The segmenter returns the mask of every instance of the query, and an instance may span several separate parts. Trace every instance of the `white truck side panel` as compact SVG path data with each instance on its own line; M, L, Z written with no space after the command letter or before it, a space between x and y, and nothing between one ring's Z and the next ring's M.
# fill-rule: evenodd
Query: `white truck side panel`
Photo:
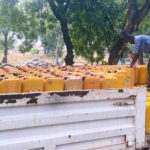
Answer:
M134 89L112 90L75 91L43 93L19 94L4 95L0 95L0 150L106 150L133 150L137 148L139 149L145 146L145 112L146 88L136 88Z

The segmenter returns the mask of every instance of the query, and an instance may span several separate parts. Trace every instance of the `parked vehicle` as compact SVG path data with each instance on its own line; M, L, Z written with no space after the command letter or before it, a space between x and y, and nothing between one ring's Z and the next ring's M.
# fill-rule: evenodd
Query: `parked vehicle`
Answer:
M131 64L131 62L129 58L121 58L118 63L118 65L127 65Z
M139 88L125 89L103 90L75 91L51 92L10 94L0 94L0 150L128 150L141 149L147 147L145 131L145 115L146 93L146 89L142 87Z

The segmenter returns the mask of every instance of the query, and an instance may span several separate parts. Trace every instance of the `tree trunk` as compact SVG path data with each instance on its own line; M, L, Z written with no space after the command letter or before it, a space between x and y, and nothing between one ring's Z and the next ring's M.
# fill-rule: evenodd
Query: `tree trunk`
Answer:
M61 1L49 0L48 1L53 12L55 16L59 21L61 25L61 28L63 36L64 42L66 45L67 50L67 54L65 58L65 64L68 65L73 65L73 57L74 59L73 50L73 45L71 41L71 39L69 35L67 23L67 11L70 1L70 0L65 1L67 2L63 1L65 2Z
M99 60L97 60L96 63L97 67L99 63Z
M58 57L59 45L59 36L58 33L56 38L57 42L56 45L55 56L56 66L59 65L58 61Z
M8 33L5 33L4 36L4 55L2 63L3 61L3 63L7 63L7 59L8 49Z
M111 50L110 51L109 59L108 61L110 65L117 64L122 53L127 43L126 44L123 38L126 35L131 34L137 30L138 28L138 27L143 20L146 15L148 14L148 10L150 9L150 0L146 0L143 6L139 11L137 8L137 1L135 0L128 0L128 13L127 13L125 21L123 25L122 31L118 39ZM127 23L128 21L128 25L126 26L125 26Z
M109 63L110 65L117 64L121 55L122 55L122 53L126 45L126 44L127 43L123 42L123 38L120 37L117 41L112 49L111 49L109 57Z
M65 64L68 65L73 65L74 62L73 61L74 56L73 53L73 47L70 36L69 35L67 24L67 23L66 19L65 21L61 21L61 28L63 36L64 42L66 44L67 50L67 55L65 57Z
M50 56L50 53L49 55L50 51L50 48L47 48L47 56Z
M44 54L47 55L47 50L48 49L44 48Z
M93 65L94 59L93 57L94 55L93 51L92 51L90 60L91 64L92 65Z

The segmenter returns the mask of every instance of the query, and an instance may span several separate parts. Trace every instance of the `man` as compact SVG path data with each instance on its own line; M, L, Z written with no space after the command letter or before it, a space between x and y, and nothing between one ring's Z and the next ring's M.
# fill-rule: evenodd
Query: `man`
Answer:
M127 43L128 42L132 44L135 44L135 47L132 61L130 65L130 67L134 67L133 66L139 57L141 53L142 54L144 52L150 53L150 36L144 35L132 36L134 35L127 35L125 39ZM146 87L150 87L150 58L149 56L148 65L148 86Z

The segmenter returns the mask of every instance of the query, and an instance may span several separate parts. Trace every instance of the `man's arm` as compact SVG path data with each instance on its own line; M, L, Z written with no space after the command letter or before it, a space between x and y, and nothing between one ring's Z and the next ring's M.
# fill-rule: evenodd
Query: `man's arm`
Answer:
M139 57L140 54L133 54L133 58L131 63L130 66L130 67L134 67L133 66Z
M138 41L135 37L135 46L134 53L132 58L133 58L131 63L130 66L130 67L134 67L133 66L139 57L141 53L140 46L141 43L141 39L138 39Z

